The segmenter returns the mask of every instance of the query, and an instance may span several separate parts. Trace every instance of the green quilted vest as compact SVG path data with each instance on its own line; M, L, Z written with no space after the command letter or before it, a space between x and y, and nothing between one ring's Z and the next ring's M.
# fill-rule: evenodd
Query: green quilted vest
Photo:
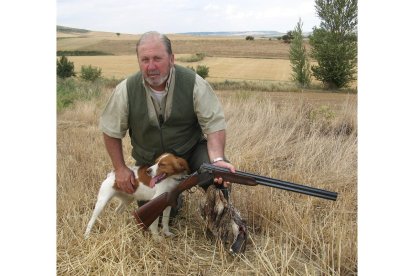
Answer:
M167 120L161 124L158 121L149 119L147 101L145 88L142 82L142 74L139 72L131 76L127 80L127 89L129 108L129 134L131 139L132 149L132 156L138 165L149 164L153 164L156 158L163 153L168 152L186 158L186 156L199 141L203 139L203 134L194 111L193 100L193 92L195 80L195 74L192 70L179 66L175 65L175 84L173 96L171 113Z

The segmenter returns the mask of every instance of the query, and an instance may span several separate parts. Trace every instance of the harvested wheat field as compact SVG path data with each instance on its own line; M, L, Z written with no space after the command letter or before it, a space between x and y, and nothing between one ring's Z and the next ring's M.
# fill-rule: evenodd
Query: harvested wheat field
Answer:
M355 95L322 93L271 93L236 91L217 91L223 104L228 124L227 156L239 170L245 171L338 192L338 200L334 202L262 186L249 187L233 184L231 200L246 221L250 236L245 254L233 257L221 243L207 238L198 210L198 204L204 192L197 189L192 193L184 192L184 207L179 217L172 223L171 229L177 236L158 242L139 230L131 214L136 205L131 205L123 214L115 214L116 200L107 205L91 232L90 239L84 240L83 234L93 209L100 183L111 169L111 162L106 153L98 126L99 115L112 90L107 87L98 100L80 102L58 114L57 127L57 275L357 275L357 112ZM128 163L132 164L129 141L124 142L124 150Z
M209 67L209 76L206 80L213 81L236 80L234 81L247 80L276 81L286 82L291 80L291 70L289 60L279 59L261 59L241 58L219 57L207 57L199 62L184 62L176 61L177 64L187 67L188 66L195 68L199 65L205 65ZM136 55L124 55L120 56L74 56L70 57L70 61L74 62L75 68L79 75L82 66L86 66L90 65L101 68L103 76L109 78L124 78L134 73L139 70L137 59ZM186 55L176 55L177 58Z

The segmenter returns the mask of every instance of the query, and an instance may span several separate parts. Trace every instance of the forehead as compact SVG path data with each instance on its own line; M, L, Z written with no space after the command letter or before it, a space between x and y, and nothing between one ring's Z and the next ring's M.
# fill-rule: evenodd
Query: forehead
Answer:
M151 37L141 42L141 43L138 47L138 54L139 56L158 55L168 55L167 50L164 44L159 37Z

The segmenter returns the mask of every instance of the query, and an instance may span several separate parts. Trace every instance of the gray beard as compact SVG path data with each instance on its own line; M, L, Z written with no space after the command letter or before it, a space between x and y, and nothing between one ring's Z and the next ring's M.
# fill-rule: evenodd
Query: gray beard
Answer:
M162 77L158 80L152 80L151 78L147 77L145 79L147 83L151 86L159 86L161 85L168 79L169 75L168 73L167 75L166 75Z

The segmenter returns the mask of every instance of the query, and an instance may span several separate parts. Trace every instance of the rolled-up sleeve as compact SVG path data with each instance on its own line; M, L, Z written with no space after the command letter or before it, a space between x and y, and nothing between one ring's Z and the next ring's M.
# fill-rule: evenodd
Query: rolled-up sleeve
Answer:
M127 94L126 79L117 85L107 103L101 115L100 120L99 126L100 130L106 134L111 137L118 138L122 139L125 136L128 129L128 96Z
M225 129L226 129L226 124L223 109L219 100L217 96L207 81L206 81L198 75L196 75L196 79L193 96L195 112L198 118L199 123L204 133L208 134Z

